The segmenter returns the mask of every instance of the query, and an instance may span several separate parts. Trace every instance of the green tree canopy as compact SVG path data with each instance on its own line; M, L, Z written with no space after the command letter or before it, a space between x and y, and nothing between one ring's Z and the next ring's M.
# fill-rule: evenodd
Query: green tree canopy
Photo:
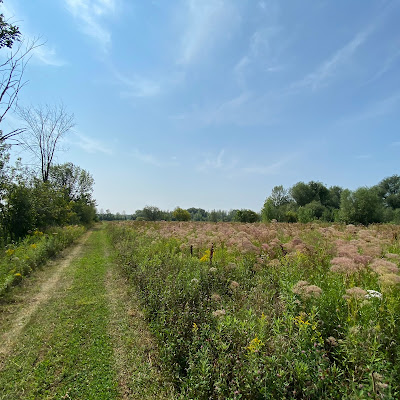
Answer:
M0 49L4 47L11 48L12 48L13 45L15 41L19 41L21 38L21 34L18 27L17 26L12 24L5 20L4 16L1 12L0 17ZM3 0L0 0L0 3L3 3Z
M370 188L366 187L362 187L353 192L347 189L342 191L341 202L341 207L339 213L339 217L343 222L350 223L357 223L366 225L372 223L383 222L384 209L382 200L376 187Z
M237 211L235 217L235 221L247 223L251 223L258 222L260 219L259 215L255 212L249 209L242 209Z
M55 187L64 192L70 201L77 201L80 199L91 199L93 190L94 180L90 173L70 162L51 166L49 173L49 180Z
M172 214L174 218L178 221L190 221L191 219L191 214L189 213L190 212L179 207L176 207Z
M400 208L400 175L393 175L382 180L377 186L380 196L383 198L385 206L395 209Z

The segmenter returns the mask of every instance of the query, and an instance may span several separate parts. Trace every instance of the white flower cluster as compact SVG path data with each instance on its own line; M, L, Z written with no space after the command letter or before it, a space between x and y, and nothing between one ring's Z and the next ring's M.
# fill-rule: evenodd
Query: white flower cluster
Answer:
M380 292L373 290L367 290L368 293L365 296L367 299L376 298L382 299L382 294Z

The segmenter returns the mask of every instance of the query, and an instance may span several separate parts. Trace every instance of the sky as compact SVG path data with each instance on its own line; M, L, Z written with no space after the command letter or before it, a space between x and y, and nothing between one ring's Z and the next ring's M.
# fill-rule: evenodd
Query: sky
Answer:
M95 181L94 194L99 209L130 213L149 205L171 210L178 206L228 210L247 208L259 211L274 186L281 185L288 188L300 181L319 181L328 186L338 185L352 190L362 186L372 186L384 178L400 173L400 1L374 0L297 1L255 0L5 0L0 8L5 16L18 25L27 41L37 37L43 45L34 51L23 76L29 82L20 93L19 104L23 106L53 105L62 102L70 113L74 113L76 125L64 139L63 150L57 154L57 164L70 161L91 173ZM3 123L3 130L19 127L18 117L10 112Z

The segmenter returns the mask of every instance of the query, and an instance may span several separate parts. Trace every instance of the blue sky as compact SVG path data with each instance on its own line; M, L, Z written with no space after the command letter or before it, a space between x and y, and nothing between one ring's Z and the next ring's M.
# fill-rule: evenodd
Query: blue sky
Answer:
M385 177L400 173L400 1L305 1L290 2L259 0L4 0L3 13L17 23L27 37L40 37L45 44L37 50L30 61L25 76L30 82L22 91L19 102L23 105L63 102L70 112L75 113L76 126L66 139L67 152L58 153L57 162L71 161L92 173L96 183L94 195L100 208L129 213L148 205L155 205L163 209L198 207L213 209L249 208L259 211L274 185L291 186L299 181L319 180L328 186L337 185L352 189L376 184ZM16 117L10 114L5 124L15 128L18 124Z

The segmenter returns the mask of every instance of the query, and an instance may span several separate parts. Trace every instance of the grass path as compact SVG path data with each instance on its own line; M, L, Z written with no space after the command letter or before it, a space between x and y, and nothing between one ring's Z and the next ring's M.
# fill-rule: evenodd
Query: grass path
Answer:
M85 236L75 248L69 250L66 258L38 271L29 279L30 283L14 291L9 298L0 302L0 399L170 399L174 398L172 388L163 380L157 364L156 348L132 293L112 261L104 231L98 228Z

